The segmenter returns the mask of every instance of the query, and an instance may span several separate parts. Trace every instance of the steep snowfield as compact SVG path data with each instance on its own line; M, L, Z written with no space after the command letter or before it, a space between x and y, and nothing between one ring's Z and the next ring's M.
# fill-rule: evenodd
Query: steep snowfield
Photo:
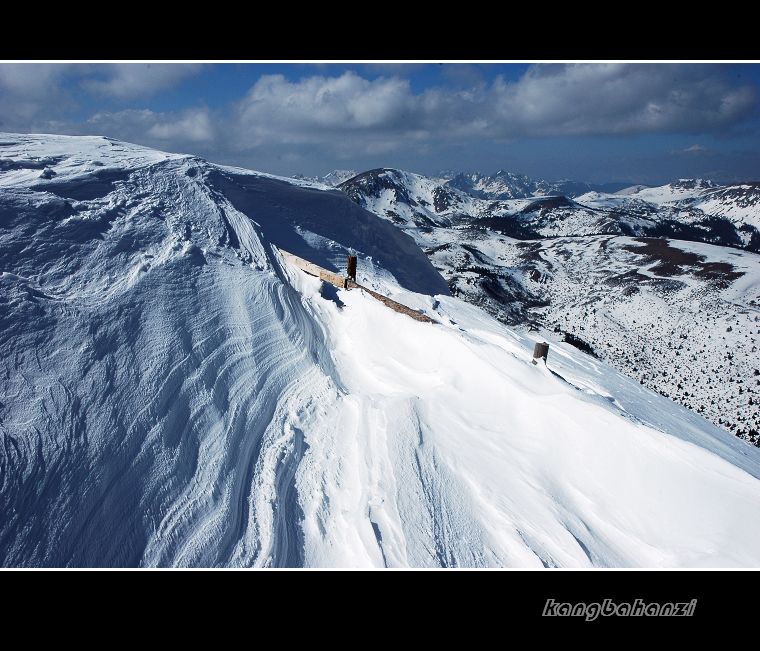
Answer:
M564 344L552 342L548 369L528 363L534 339L500 326L476 308L443 296L432 311L429 299L400 291L398 297L439 317L441 325L421 324L389 311L359 292L341 292L344 309L321 299L317 280L298 274L293 278L319 321L325 324L345 393L338 425L317 418L300 481L311 487L319 481L331 487L306 507L325 531L338 531L307 544L307 558L318 564L340 564L350 546L352 563L401 565L608 566L757 565L754 537L760 525L725 511L739 508L754 520L759 506L757 451ZM325 499L342 507L321 521ZM741 549L733 549L734 537L747 538ZM346 463L336 468L335 457Z
M529 364L534 336L507 328L476 308L447 295L446 285L410 237L333 191L103 139L0 134L0 344L0 562L4 566L54 565L315 566L757 566L760 562L760 451L552 337L548 367ZM348 250L360 255L360 281L434 317L439 324L423 324L391 311L360 290L336 290L280 261L276 245L336 270Z

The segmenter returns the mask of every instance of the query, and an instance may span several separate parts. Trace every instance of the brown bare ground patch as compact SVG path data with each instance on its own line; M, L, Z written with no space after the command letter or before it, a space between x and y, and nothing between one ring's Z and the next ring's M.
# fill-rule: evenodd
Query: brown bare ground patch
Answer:
M704 256L683 250L671 245L670 241L664 238L635 238L643 245L639 246L630 245L621 247L625 250L638 255L644 256L648 264L657 263L649 270L657 275L669 277L678 275L691 274L696 277L725 284L729 284L745 274L735 270L731 264L722 262L706 262Z

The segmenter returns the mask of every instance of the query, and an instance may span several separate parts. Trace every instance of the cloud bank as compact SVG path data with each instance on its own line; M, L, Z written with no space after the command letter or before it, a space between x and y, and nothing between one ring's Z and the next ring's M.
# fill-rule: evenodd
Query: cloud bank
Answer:
M533 66L515 83L498 76L492 83L465 89L432 88L414 95L408 80L395 77L367 80L350 71L338 77L315 76L291 82L281 75L263 76L236 106L234 123L243 143L252 147L270 142L330 144L338 136L348 136L368 148L381 139L388 145L405 146L411 141L454 141L578 135L627 135L651 133L703 133L727 129L750 114L756 105L756 93L750 86L731 86L714 66L689 65L574 64Z
M489 82L472 66L464 66L454 78L441 77L439 85L417 90L393 65L360 73L350 69L337 76L315 74L297 79L275 74L261 76L241 97L214 111L202 106L186 106L172 112L133 107L137 104L202 72L203 66L192 64L119 64L97 65L41 64L0 64L0 130L102 134L168 150L189 151L231 162L254 164L260 161L356 160L417 154L432 157L444 147L474 150L490 144L560 137L620 137L653 134L709 135L732 134L757 116L758 98L754 85L737 82L723 66L694 64L599 64L533 65L516 81L497 76ZM92 114L72 119L72 109L83 105L82 95L91 99Z

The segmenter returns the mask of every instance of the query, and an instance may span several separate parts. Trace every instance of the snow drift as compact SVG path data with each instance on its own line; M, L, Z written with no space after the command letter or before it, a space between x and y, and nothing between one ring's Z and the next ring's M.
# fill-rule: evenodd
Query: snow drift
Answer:
M446 285L408 235L332 190L104 139L3 134L0 141L0 557L3 566L716 566L756 566L760 561L760 452L563 343L552 341L548 368L529 364L534 336L506 328L477 309L449 296ZM360 281L434 317L440 324L419 323L387 309L362 291L336 291L281 262L275 246L337 270L348 251L359 254Z

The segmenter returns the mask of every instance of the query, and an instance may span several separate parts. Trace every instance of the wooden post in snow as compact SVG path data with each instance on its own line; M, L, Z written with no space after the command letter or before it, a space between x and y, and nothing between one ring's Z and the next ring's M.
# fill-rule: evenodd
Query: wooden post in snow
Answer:
M351 280L356 281L357 266L357 256L351 255L347 255L347 275Z
M547 342L539 343L537 342L534 347L532 363L537 364L537 359L543 359L546 365L547 356L548 358L549 345Z

